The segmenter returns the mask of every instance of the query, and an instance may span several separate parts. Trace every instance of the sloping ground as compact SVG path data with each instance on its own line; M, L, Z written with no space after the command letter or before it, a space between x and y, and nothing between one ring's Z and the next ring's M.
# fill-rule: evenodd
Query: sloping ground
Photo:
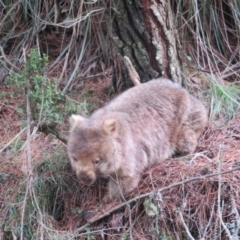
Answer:
M210 126L201 138L196 154L184 157L176 157L162 162L146 170L137 189L127 197L125 202L117 201L103 205L102 200L106 192L106 183L103 179L93 186L82 185L71 170L67 157L65 146L52 137L38 134L31 141L33 173L32 177L24 174L26 158L24 143L26 139L25 135L0 154L0 239L9 239L20 238L21 234L26 239L131 239L159 239L229 239L231 234L237 240L240 236L240 202L239 198L240 166L240 119L233 119L228 125L220 128ZM18 122L21 117L21 113L17 113L17 103L21 103L21 99L9 99L10 105L6 105L5 98L0 118L1 145L5 145L10 140L21 130ZM219 175L219 171L228 173ZM97 87L90 84L90 88Z
M80 230L84 232L87 227L94 231L96 236L110 235L116 239L128 235L132 232L134 239L157 239L159 235L166 239L192 239L208 239L229 238L223 228L228 228L229 234L237 238L240 228L240 215L239 217L240 205L239 195L240 169L238 167L240 163L240 120L235 120L229 126L218 129L210 128L206 131L200 142L199 152L194 155L180 158L169 159L156 165L145 171L139 186L126 200L125 204L117 201L107 205L101 205L101 199L105 192L104 184L100 183L96 186L90 187L79 185L78 193L81 195L78 198L64 199L66 204L63 219L64 224L62 226L64 230L70 229L76 232ZM187 183L168 188L164 191L164 187L181 182L186 180L190 181ZM220 176L217 174L219 170L222 172L230 169L230 171ZM82 211L75 214L70 210L78 209ZM140 196L145 195L140 199L130 200ZM209 174L215 174L215 176L208 177ZM150 193L147 197L145 193Z
M198 152L192 156L169 159L158 164L146 170L138 187L131 195L126 198L126 202L117 201L104 205L101 200L106 192L105 184L103 180L92 186L82 185L71 171L64 148L60 153L66 156L62 159L56 159L52 154L52 159L46 160L35 166L35 179L33 183L33 192L36 196L35 200L40 207L34 214L37 216L42 214L42 222L31 226L34 231L42 224L53 232L65 234L70 232L74 237L79 236L81 240L90 235L94 239L128 239L130 234L136 239L221 239L229 239L228 234L238 238L240 226L239 214L240 208L239 192L240 172L239 164L240 160L240 120L235 120L229 126L218 129L210 128L206 131L200 142ZM25 188L23 174L15 167L9 164L1 163L1 177L0 193L6 192L0 202L1 214L1 221L8 223L8 228L13 224L20 223L20 216L16 219L6 220L10 215L10 208L6 208L7 202L14 209L13 204L22 204ZM220 172L229 171L221 176L217 174L220 168ZM44 233L45 239L53 239L48 235ZM30 221L31 217L26 214L26 221ZM67 236L62 239L71 239ZM34 236L39 240L39 235Z

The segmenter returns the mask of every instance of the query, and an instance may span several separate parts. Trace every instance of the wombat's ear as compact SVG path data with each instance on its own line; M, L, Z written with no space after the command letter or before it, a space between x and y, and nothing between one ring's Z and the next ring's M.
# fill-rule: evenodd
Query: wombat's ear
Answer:
M108 119L104 121L103 125L103 129L104 129L106 133L111 134L113 134L117 132L118 130L118 121L115 119Z
M84 120L85 118L79 115L72 115L69 119L69 121L71 129L78 124L81 124Z

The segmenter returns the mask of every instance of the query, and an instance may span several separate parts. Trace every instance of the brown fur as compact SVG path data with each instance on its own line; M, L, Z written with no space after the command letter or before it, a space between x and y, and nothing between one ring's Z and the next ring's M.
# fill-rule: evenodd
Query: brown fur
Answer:
M204 130L207 124L207 113L202 103L191 95L183 88L179 85L163 78L159 78L136 86L128 90L117 97L104 107L94 112L89 118L85 118L78 115L73 115L70 119L71 128L68 143L68 153L72 166L78 177L87 183L92 183L99 177L109 177L108 193L107 200L117 196L123 196L128 193L136 187L139 181L142 171L147 167L157 162L168 158L174 153L189 154L193 153L197 145L199 137Z

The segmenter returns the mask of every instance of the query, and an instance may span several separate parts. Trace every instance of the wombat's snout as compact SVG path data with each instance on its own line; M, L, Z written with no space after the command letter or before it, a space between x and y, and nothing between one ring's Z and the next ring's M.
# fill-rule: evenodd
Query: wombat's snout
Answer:
M81 172L82 173L78 174L78 178L83 182L87 184L91 184L95 182L95 178L92 177L85 173Z

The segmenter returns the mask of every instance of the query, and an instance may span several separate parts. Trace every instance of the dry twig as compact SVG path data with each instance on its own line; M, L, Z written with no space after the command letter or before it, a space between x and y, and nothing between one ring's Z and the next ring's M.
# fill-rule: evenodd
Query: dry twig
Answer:
M128 58L130 57L124 56L123 60L125 64L126 68L127 67L130 78L135 86L141 84L140 78L130 59Z
M229 170L228 170L221 172L209 174L203 176L195 177L185 180L175 183L169 185L161 188L155 191L148 192L135 197L123 203L122 203L106 212L98 217L91 220L89 220L89 222L83 226L77 229L76 228L76 232L80 232L83 231L92 224L108 216L114 212L124 207L128 204L130 204L137 201L150 196L156 193L162 192L170 189L190 182L204 180L208 178L212 177L229 173L235 171L240 170L240 166Z

